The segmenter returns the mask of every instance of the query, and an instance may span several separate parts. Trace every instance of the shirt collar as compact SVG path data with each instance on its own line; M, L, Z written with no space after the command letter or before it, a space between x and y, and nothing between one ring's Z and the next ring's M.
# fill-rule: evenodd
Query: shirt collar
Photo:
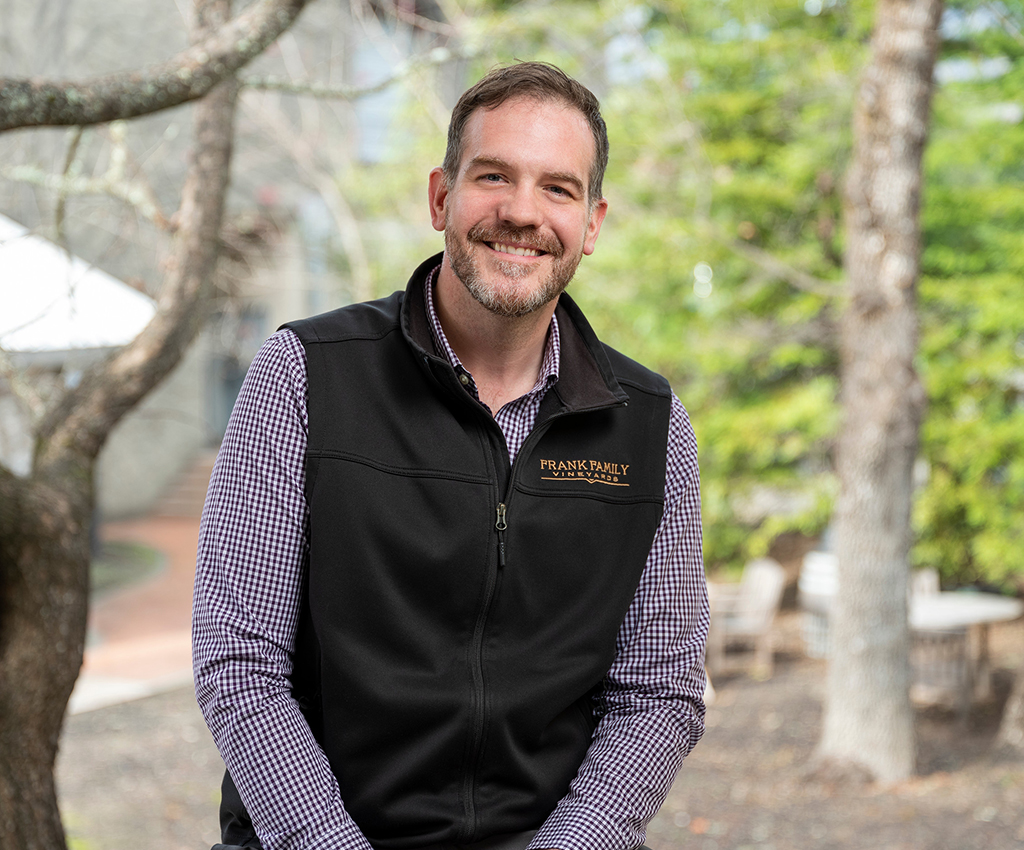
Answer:
M434 299L434 284L440 269L440 264L428 274L424 286L424 294L428 319L435 348L446 358L460 377L465 376L469 380L462 383L477 397L476 385L471 373L464 367L448 341L436 310ZM544 392L558 380L560 361L560 339L558 323L553 314L545 344L545 348L541 365L535 385L525 396L530 396L539 392Z

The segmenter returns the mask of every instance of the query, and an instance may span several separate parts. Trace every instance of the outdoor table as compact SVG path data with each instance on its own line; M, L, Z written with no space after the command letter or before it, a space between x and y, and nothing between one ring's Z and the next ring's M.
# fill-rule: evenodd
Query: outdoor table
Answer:
M911 599L909 611L909 623L912 630L941 630L968 628L972 630L974 647L973 671L975 699L984 700L991 696L991 670L988 646L988 631L991 624L1015 619L1024 613L1024 601L989 593L970 591L954 591L934 594L915 595Z

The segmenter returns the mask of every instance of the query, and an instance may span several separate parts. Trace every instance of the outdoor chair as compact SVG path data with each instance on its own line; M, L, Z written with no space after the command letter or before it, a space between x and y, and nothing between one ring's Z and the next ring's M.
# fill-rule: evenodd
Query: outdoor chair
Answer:
M961 718L965 717L970 707L973 684L966 627L945 629L916 629L911 631L910 659L911 673L910 697L915 705L943 705L955 708Z
M937 629L910 629L911 700L918 705L945 705L954 707L963 719L969 710L973 686L973 673L969 651L967 626ZM935 596L940 592L939 574L933 567L912 571L909 588L911 604L915 598Z
M798 603L801 610L801 627L806 655L813 658L826 658L828 654L829 631L828 618L837 590L837 560L834 552L813 550L805 554L798 580Z
M909 583L909 591L911 598L918 596L931 596L940 593L940 582L938 572L935 568L923 568L912 571Z
M969 650L967 627L929 629L910 628L910 697L916 705L952 705L963 717L969 708L975 675ZM802 628L807 656L818 658L827 658L829 642L829 617L837 592L837 562L835 553L812 551L805 556L798 584L798 600L803 613ZM933 567L913 571L908 579L908 602L912 605L914 600L936 596L941 592L938 573Z
M714 676L730 669L748 667L757 675L768 679L772 674L774 645L772 627L775 616L780 604L785 584L785 572L778 562L770 558L760 558L745 565L740 584L732 585L715 584L709 586L711 617L706 664L708 671Z

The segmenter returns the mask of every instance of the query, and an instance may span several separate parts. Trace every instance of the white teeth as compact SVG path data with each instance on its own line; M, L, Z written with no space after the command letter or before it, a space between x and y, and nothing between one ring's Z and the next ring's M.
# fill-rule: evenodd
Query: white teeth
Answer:
M541 252L537 250L510 246L499 243L494 243L493 247L496 251L520 256L533 257L540 256Z

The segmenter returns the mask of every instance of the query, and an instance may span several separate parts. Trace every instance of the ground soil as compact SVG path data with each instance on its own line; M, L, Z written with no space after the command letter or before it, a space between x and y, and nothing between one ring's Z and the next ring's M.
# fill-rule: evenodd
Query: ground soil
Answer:
M1024 660L1024 622L994 627L992 645L996 669L996 699L973 707L966 720L942 708L918 710L919 776L892 788L807 772L820 727L826 664L802 655L796 614L787 614L780 623L782 639L774 676L763 683L742 675L716 681L716 701L708 709L706 735L685 763L669 798L648 832L652 850L868 850L1017 850L1024 847L1024 760L993 761L988 754L1011 678ZM76 850L136 850L144 846L165 850L206 850L217 839L216 812L221 763L187 688L75 716L67 724L57 773L65 819Z

